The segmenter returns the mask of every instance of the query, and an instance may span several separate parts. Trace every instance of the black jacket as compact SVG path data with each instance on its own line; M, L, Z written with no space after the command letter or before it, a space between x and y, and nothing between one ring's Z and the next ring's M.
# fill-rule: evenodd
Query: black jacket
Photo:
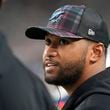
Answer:
M74 95L71 96L65 105L63 109L64 110L110 110L110 68L107 68L107 69L96 75L89 79L83 84L75 91Z
M52 100L46 88L40 79L30 71L24 66L23 65L12 53L10 49L7 44L6 39L2 36L0 36L0 110L54 110L55 108Z

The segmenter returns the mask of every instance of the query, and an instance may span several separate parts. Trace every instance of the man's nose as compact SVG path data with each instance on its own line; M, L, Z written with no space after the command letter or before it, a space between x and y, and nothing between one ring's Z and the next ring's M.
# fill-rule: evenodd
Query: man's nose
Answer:
M53 57L57 56L58 52L57 53L57 48L51 47L53 46L49 46L45 48L44 54L48 57Z

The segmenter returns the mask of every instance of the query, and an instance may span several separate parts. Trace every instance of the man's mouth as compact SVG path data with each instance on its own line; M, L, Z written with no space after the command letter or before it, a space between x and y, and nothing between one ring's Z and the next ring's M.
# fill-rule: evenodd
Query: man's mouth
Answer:
M45 70L47 71L51 71L55 70L57 66L56 62L50 61L45 61Z
M46 63L46 67L56 66L54 65L56 64L50 63Z

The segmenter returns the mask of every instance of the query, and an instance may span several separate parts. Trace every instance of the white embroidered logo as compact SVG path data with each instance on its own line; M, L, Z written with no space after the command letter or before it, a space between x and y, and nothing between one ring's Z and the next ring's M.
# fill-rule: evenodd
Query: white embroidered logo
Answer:
M95 35L95 32L91 29L88 30L88 35L93 35L91 36Z

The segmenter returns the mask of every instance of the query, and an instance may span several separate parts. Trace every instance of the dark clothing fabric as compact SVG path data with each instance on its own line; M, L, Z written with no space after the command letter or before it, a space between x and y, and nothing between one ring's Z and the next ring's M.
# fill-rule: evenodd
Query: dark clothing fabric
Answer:
M107 69L92 77L85 82L76 90L74 94L72 94L67 102L64 107L63 110L110 110L110 67L108 68Z
M34 74L30 71L24 66L23 65L12 53L10 49L7 44L6 40L4 37L0 36L0 110L55 110L55 108L52 100L50 96L48 91L40 79Z

